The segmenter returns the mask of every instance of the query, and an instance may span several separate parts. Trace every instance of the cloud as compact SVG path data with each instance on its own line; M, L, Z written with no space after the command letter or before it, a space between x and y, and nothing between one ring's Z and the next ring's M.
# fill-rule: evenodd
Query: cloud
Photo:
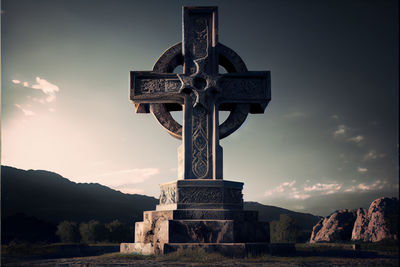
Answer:
M296 182L294 179L293 181L289 182L285 182L279 185L273 189L269 190L264 193L264 196L280 196L287 197L292 199L296 199L303 200L308 198L312 196L311 195L302 193L303 192L299 192L297 188L293 187Z
M324 194L332 194L338 192L342 187L342 185L340 184L334 183L326 184L320 183L318 183L312 186L304 187L304 191L309 192L321 192Z
M356 186L352 186L344 190L344 192L363 192L376 190L380 190L384 188L387 183L387 181L384 181L378 180L373 183L369 185L365 184L366 183L361 183Z
M365 161L372 160L380 158L383 158L387 155L383 153L377 154L376 151L372 150L370 151L366 154L364 156L363 160Z
M344 125L339 125L335 131L333 132L333 136L336 137L340 136L345 135L348 130L348 128Z
M347 141L356 143L360 143L363 139L364 141L364 137L362 135L358 135L353 137L352 137L348 139L347 140Z
M44 79L39 78L41 77L36 77L36 81L37 83L31 86L31 88L40 90L49 97L45 98L47 102L51 102L55 100L56 98L56 92L59 92L59 88L58 86L51 83Z
M51 83L44 79L39 78L41 77L36 77L36 80L37 84L32 85L33 90L34 89L37 89L42 90L43 93L48 94L48 95L59 91L59 87Z
M43 99L39 98L33 98L33 100L40 103L53 102L56 98L56 93L59 92L59 88L57 85L53 84L46 80L39 77L36 77L36 83L31 86L31 88L42 91L47 97ZM23 83L21 84L25 87L29 87L29 83L26 81L22 82L18 80L12 80L13 83L18 84Z
M294 112L284 115L285 118L290 118L288 119L303 117L305 116L305 113L297 111L295 112Z
M21 105L17 104L14 105L21 110L24 114L26 116L33 116L36 114L32 111L22 107Z
M291 188L296 182L294 179L292 182L285 182L271 190L265 191L264 196L270 196L274 194L275 193L280 193L284 192L287 188Z
M291 197L295 199L298 199L303 200L308 198L312 196L308 194L299 194L298 192L294 192L296 193L291 194Z
M366 168L358 167L358 172L363 173L367 172L369 170Z

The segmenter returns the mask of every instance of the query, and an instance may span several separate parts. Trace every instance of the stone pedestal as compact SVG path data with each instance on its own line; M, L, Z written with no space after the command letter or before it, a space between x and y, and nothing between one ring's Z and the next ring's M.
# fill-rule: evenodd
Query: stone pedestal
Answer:
M242 193L243 183L223 180L178 180L169 183L161 184L160 203L154 211L144 211L143 222L137 222L135 226L135 243L121 243L121 253L160 254L175 251L180 248L195 247L201 247L209 251L217 251L227 255L245 255L249 253L255 254L269 252L269 224L265 222L258 222L258 211L244 211Z

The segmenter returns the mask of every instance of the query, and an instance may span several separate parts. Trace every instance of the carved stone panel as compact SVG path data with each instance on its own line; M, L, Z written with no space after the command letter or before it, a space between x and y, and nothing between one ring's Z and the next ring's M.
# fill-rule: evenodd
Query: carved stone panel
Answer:
M198 106L193 109L192 126L192 171L196 178L202 178L206 176L209 172L209 156L208 158L209 150L209 138L208 119L208 115L206 110L202 106Z
M165 185L161 186L160 201L160 203L161 205L166 204L170 204L177 203L177 189L176 184L167 184L169 185Z
M243 203L243 196L242 191L241 189L225 188L224 189L224 203Z
M223 192L220 188L206 187L184 187L178 189L179 195L178 203L222 203L223 201Z

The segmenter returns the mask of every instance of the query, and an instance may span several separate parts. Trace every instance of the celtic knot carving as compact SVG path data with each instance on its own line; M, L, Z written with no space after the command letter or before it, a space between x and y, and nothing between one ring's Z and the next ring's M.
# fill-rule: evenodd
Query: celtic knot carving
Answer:
M160 200L160 204L172 204L177 202L176 186L174 185L170 185L172 186L165 186L161 187Z
M178 90L176 89L180 87L180 83L179 81L160 79L144 79L140 80L140 85L138 88L142 89L139 91L138 89L137 93L144 94L142 93L147 93L168 92L172 92Z
M222 203L223 199L223 193L221 189L219 188L212 188L186 187L188 188L183 188L179 190L179 203Z
M195 114L193 114L192 119L192 170L194 174L197 178L201 178L207 175L209 166L207 158L208 154L208 142L209 142L207 134L208 130L208 118L207 111L201 106L196 106L193 110Z
M229 96L226 97L242 97L244 98L250 96L259 92L261 87L260 86L260 81L247 79L226 79L222 78L218 83L221 88L229 88Z
M203 18L200 17L195 20L194 27L194 33L193 31L194 37L193 54L195 58L199 58L206 57L208 53L208 49L209 35L208 30L207 19Z

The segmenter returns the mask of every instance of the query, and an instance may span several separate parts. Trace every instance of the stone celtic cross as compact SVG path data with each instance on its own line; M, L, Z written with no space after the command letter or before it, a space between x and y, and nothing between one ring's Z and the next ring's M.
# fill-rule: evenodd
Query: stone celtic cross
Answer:
M136 113L147 113L152 112L163 127L173 136L183 140L178 152L178 179L222 179L222 148L219 144L219 140L231 134L241 126L249 113L263 113L270 100L270 73L266 71L248 71L243 61L234 51L218 42L218 20L217 7L183 7L182 42L175 45L166 50L157 61L152 71L132 71L130 97L136 107ZM176 122L169 112L183 109L183 126ZM219 110L231 112L225 122L219 125ZM183 74L172 73L178 65L183 65ZM219 65L226 69L227 74L219 74Z

